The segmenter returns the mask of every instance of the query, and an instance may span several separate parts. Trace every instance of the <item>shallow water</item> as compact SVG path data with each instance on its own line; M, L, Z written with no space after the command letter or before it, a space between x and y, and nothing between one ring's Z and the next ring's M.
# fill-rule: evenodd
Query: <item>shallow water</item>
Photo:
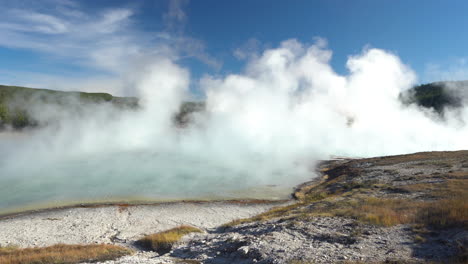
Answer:
M251 165L237 168L233 165L222 165L195 157L181 157L179 153L167 153L134 152L130 153L116 153L88 155L84 157L63 156L56 162L50 159L42 160L40 156L32 162L14 166L5 163L9 160L4 158L0 164L1 171L0 182L0 213L68 205L80 203L165 201L184 200L251 199L286 199L292 191L292 187L300 182L285 182L286 171L276 170L277 171L265 170L262 161L253 159ZM258 174L266 175L258 178ZM253 172L250 168L257 168Z

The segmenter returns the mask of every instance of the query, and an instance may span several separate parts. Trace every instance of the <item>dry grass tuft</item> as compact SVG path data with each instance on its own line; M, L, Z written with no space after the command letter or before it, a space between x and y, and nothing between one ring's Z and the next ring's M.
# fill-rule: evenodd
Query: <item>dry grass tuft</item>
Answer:
M391 226L399 224L409 223L414 220L414 216L418 210L419 204L407 200L397 199L388 199L372 198L373 197L365 199L355 210L350 211L350 215L357 219L371 224L385 226Z
M429 203L423 208L419 210L416 221L427 225L431 227L437 228L456 227L468 228L468 200L461 198L455 198L451 199L440 200L435 202Z
M57 245L40 248L26 248L22 249L13 247L5 248L0 248L0 264L44 264L48 263L61 264L66 264L112 260L133 253L130 249L118 246L102 244L98 245L69 245L59 244Z
M175 259L175 264L202 264L201 262L197 260L187 259Z
M183 226L185 225L174 228L158 233L146 236L136 242L145 249L153 250L161 254L169 252L174 244L178 242L184 235L191 233L199 233L203 231L195 227L189 226Z
M0 248L0 257L3 254L9 253L11 252L19 249L19 247L15 245L9 245L11 246L1 247Z

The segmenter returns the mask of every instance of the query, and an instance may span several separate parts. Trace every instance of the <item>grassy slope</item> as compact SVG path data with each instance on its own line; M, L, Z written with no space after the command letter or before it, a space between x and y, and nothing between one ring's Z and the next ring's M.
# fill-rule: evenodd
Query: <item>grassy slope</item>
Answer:
M275 218L305 218L320 215L349 217L372 224L387 226L405 223L421 224L429 227L442 228L455 226L468 228L468 175L468 151L459 151L455 152L431 152L394 156L344 161L330 161L322 163L319 170L323 173L320 181L305 184L298 189L294 195L299 202L289 206L276 208L253 218L238 220L228 225L234 225L242 223Z

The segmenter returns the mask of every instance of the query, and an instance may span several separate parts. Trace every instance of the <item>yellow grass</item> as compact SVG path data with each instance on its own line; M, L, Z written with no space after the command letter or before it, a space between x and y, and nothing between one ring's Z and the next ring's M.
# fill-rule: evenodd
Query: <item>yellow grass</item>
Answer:
M421 224L425 226L437 228L452 227L457 227L468 228L468 205L466 197L460 197L449 199L443 199L430 202L414 201L406 199L387 199L371 197L365 199L337 202L330 205L322 207L318 206L313 210L303 216L338 216L349 217L363 222L381 226L392 226L400 224Z
M468 200L458 198L454 198L450 199L441 200L428 204L425 208L421 208L417 215L417 222L420 222L432 227L440 228L449 227L459 227L468 228Z
M10 245L12 246L0 247L0 255L8 253L16 250L20 248L19 247L15 245Z
M196 227L186 226L185 225L174 228L158 233L146 236L139 240L138 242L142 247L159 252L168 252L176 242L177 243L184 235L191 233L198 232L203 232Z
M362 204L356 208L353 212L357 219L376 225L389 226L406 223L412 222L414 220L414 216L418 209L419 204L405 200L395 199L389 199L369 198L364 200Z
M22 249L13 247L5 248L0 248L0 264L44 264L48 263L61 264L67 264L85 262L90 262L111 260L133 253L130 249L118 246L102 244L98 245L69 245L59 244L57 245L40 248L26 248Z

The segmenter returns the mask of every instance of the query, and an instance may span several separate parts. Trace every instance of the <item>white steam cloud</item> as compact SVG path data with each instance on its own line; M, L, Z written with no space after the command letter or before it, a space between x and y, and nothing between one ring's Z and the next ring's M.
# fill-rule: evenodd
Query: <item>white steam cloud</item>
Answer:
M206 97L206 112L195 114L189 127L180 128L173 126L172 117L178 110L180 103L189 96L190 75L187 69L164 57L141 70L136 83L142 108L137 111L118 112L108 106L96 106L82 114L66 113L58 125L50 126L21 135L0 135L0 208L9 209L46 203L93 200L198 198L203 197L255 197L250 188L271 185L291 187L314 176L312 169L317 160L327 158L331 155L368 156L406 153L420 151L467 149L468 109L446 114L443 121L431 110L419 108L415 105L403 106L399 99L399 93L415 85L415 73L395 55L379 49L366 49L360 54L349 57L347 64L349 73L344 76L335 73L330 65L332 53L321 40L312 45L304 45L295 40L287 40L277 48L264 51L262 55L250 59L243 73L220 77L206 76L200 82ZM44 110L35 117L47 116Z

